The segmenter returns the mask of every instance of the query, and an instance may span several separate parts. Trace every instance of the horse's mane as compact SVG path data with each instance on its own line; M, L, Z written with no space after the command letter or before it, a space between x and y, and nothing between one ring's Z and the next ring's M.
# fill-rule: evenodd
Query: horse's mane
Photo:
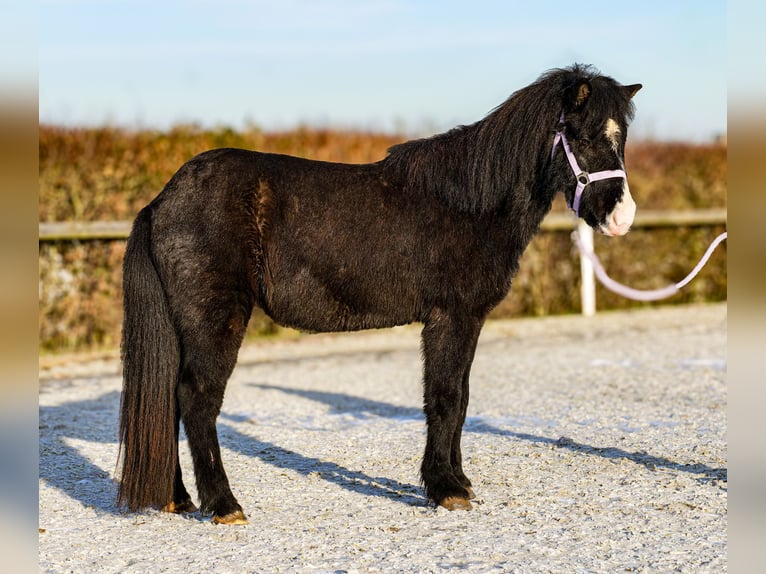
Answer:
M441 134L392 146L384 162L404 179L402 183L412 191L434 191L450 206L473 213L484 213L501 207L503 203L521 200L520 192L534 186L549 159L552 136L559 121L567 95L585 81L591 85L590 100L580 116L574 120L573 129L580 130L591 120L603 119L606 112L627 119L633 114L632 102L615 88L620 84L589 66L577 64L568 68L550 70L530 85L517 91L480 121L466 126L460 126Z

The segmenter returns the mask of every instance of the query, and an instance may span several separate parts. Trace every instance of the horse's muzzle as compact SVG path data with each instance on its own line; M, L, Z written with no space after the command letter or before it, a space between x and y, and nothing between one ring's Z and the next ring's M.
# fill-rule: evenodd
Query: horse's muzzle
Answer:
M631 195L626 181L624 186L622 199L615 207L611 213L607 215L605 224L600 226L599 230L605 235L610 236L621 236L626 234L630 229L635 217L636 209L636 204Z

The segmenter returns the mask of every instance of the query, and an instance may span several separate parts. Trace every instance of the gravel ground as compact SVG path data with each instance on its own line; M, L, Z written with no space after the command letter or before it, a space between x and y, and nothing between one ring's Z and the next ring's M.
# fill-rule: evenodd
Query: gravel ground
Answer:
M492 322L484 328L472 373L471 403L463 441L465 466L479 496L471 512L450 512L426 504L417 474L424 445L424 420L421 413L419 331L416 327L344 335L318 335L246 345L230 382L218 426L225 463L232 487L251 522L245 526L218 526L196 513L185 517L152 511L130 515L115 508L119 363L115 357L63 358L41 361L39 407L39 563L41 572L435 572L453 569L469 572L723 572L727 570L726 305L670 307L602 314L590 319L574 316ZM184 443L181 462L194 499L191 462Z

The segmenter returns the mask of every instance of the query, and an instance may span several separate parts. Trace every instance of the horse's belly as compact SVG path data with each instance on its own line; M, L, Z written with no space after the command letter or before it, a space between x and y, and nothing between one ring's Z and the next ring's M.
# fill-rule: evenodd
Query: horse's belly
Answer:
M262 296L262 306L267 315L280 325L313 332L337 332L389 327L411 323L419 320L415 298L406 287L395 281L377 280L373 277L353 276L342 277L343 273L318 276L306 267L296 273L286 274L272 272L265 280Z

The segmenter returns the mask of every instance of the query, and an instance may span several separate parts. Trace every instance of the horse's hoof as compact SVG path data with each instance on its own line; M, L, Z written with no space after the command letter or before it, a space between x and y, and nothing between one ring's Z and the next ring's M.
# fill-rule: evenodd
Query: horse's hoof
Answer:
M472 510L472 504L468 498L452 496L453 497L448 497L440 501L439 505L451 511L456 510Z
M183 501L178 503L174 502L169 503L161 509L164 512L179 514L184 513L192 513L197 511L198 509L190 499Z
M474 491L471 486L467 486L465 487L468 493L468 497L472 500L476 498L476 495Z
M211 521L216 524L241 525L248 524L249 522L241 510L238 510L223 516L213 515Z

